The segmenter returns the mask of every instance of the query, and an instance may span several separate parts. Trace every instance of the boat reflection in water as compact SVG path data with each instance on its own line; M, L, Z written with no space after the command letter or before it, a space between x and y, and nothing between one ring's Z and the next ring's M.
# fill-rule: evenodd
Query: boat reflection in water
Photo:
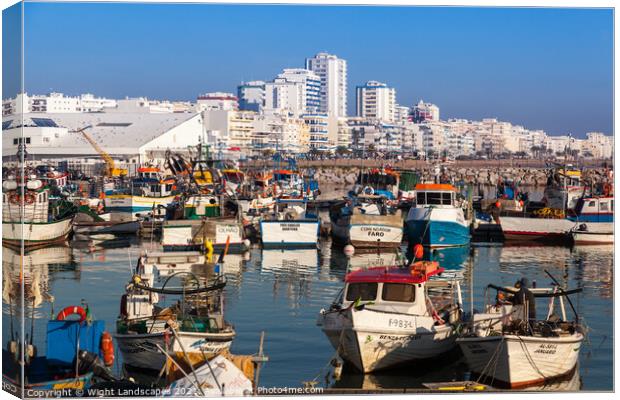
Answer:
M603 298L613 299L613 259L614 245L585 245L583 246L575 246L572 251L577 267L575 270L577 279L581 281L584 288L591 288L595 290L597 295Z
M22 258L18 250L14 250L4 247L2 249L3 281L3 303L15 303L21 297L20 276L23 276L25 302L30 306L38 307L45 301L53 301L53 297L50 293L50 274L55 271L76 269L72 261L71 249L66 246L52 246L27 252ZM19 266L23 264L23 272Z
M272 275L273 283L273 297L275 298L280 294L284 294L289 302L289 306L293 309L297 309L301 308L302 299L307 299L312 297L312 282L319 268L320 262L318 249L299 249L291 250L263 249L261 253L262 258L260 271L261 275L268 274Z

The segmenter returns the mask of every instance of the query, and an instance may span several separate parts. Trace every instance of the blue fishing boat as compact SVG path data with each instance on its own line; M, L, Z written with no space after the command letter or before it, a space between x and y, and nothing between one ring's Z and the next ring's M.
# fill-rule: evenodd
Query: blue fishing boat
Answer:
M470 221L466 220L463 209L456 199L457 192L456 188L450 184L417 184L416 189L416 205L410 209L406 222L406 233L410 244L420 244L430 247L464 246L470 244Z
M37 356L37 351L31 340L23 344L18 340L11 340L7 350L3 350L3 380L14 387L18 393L21 386L22 345L23 346L24 384L23 388L25 397L58 397L61 392L63 397L68 397L91 386L96 375L107 380L114 380L107 368L113 364L114 354L112 337L105 329L105 322L101 320L92 320L87 306L83 308L79 306L69 306L62 310L55 319L47 321L46 338L46 356ZM80 319L65 319L73 314L79 315Z

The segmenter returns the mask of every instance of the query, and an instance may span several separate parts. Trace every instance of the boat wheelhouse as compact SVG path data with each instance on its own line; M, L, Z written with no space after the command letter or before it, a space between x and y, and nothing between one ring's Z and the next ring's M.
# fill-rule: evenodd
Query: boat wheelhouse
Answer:
M586 186L583 184L581 171L570 165L557 167L549 171L546 188L545 186L543 201L547 207L564 210L569 210L574 209L579 199L583 196L586 191Z
M367 373L414 361L435 358L455 348L456 326L460 322L461 311L460 288L457 282L438 281L430 279L444 271L436 262L418 261L408 267L382 266L361 269L348 273L345 278L345 286L338 299L326 310L321 310L317 322L340 356L360 371Z
M430 247L464 246L470 243L470 221L465 218L465 213L461 203L457 198L457 189L451 184L433 184L416 184L416 204L409 211L406 221L406 233L410 244L420 244Z

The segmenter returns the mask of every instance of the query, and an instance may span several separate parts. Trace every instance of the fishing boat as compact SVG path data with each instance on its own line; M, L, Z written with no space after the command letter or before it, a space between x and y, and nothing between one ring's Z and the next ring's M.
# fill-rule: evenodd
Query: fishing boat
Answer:
M540 214L536 212L519 217L515 216L500 216L498 219L505 241L531 242L552 243L564 244L571 240L569 232L575 225L574 221L564 218L564 213L552 214ZM551 210L549 209L542 209L538 211Z
M614 225L613 221L614 215L614 202L613 193L608 192L606 196L585 197L580 199L577 203L575 211L577 216L570 218L575 221L575 226L569 231L575 244L610 244L614 243Z
M98 214L92 211L86 206L80 206L73 222L73 229L76 234L93 235L105 234L120 235L125 235L136 234L140 227L140 222L132 220L127 214L106 213L102 214Z
M3 349L3 382L17 391L16 395L20 394L17 388L23 387L27 397L57 397L60 390L64 390L62 397L68 397L91 386L95 378L114 380L108 368L113 365L114 353L112 338L105 330L105 322L101 320L93 320L88 305L84 306L69 306L61 310L55 319L47 321L46 334L46 355L37 355L37 350L31 339L22 345L25 349L24 358L24 383L22 387L20 351L22 344L12 333L7 349ZM71 315L77 315L80 319L73 319Z
M406 234L410 244L419 244L430 247L443 247L468 245L470 241L470 227L471 221L465 217L465 212L462 204L457 198L457 190L452 184L434 184L416 184L416 205L410 209L405 223L406 227Z
M55 208L50 208L49 190L40 179L36 179L36 175L26 171L24 177L11 175L2 184L3 193L2 234L2 241L4 246L22 247L22 243L26 248L41 247L54 243L60 243L65 242L72 231L72 226L75 210L71 203L59 202Z
M273 213L263 215L260 221L260 228L261 240L264 248L290 248L317 247L320 227L320 221L319 216L308 212L307 207L307 199L277 199L275 208Z
M520 304L514 304L503 295L518 296L517 288L489 285L486 289L495 289L498 294L493 301L486 303L483 313L474 313L469 327L457 341L471 371L485 382L492 382L493 386L512 388L522 388L568 377L575 372L584 335L576 313L573 321L568 321L563 299L568 299L569 294L580 292L582 289L565 290L557 286L550 288L529 288L535 299L548 299L549 308L544 319L529 318L528 308L532 307L526 300Z
M403 236L403 229L402 212L389 202L385 196L375 194L369 190L365 191L369 194L360 194L344 203L335 204L330 210L331 234L335 241L341 244L351 244L357 248L400 248Z
M175 195L176 189L175 179L164 177L160 169L156 167L149 166L138 168L138 177L132 180L130 189L114 191L110 194L106 193L103 200L106 212L129 213L136 220L135 213L151 212L157 215L163 214L166 206L172 203L178 197Z
M562 165L549 170L546 186L544 192L543 202L550 208L566 210L574 209L578 200L585 194L587 187L583 184L581 171L575 168L571 165Z
M190 272L178 272L167 277L161 289L154 287L153 265L139 263L136 272L121 299L121 314L117 322L117 330L115 336L125 364L132 367L149 370L161 370L167 359L167 354L184 353L212 356L229 349L235 334L234 327L224 320L222 290L225 285L225 279L221 273L215 280L203 284L197 276ZM189 287L171 288L165 286L172 276L186 276L188 282L192 282ZM180 300L166 308L158 306L159 294L183 296Z
M434 358L455 348L456 328L460 320L461 311L460 288L458 282L435 281L430 278L445 271L436 262L418 261L408 267L392 266L381 266L353 271L345 275L345 286L338 299L326 310L321 310L317 323L328 338L340 357L364 373L393 367L400 364Z

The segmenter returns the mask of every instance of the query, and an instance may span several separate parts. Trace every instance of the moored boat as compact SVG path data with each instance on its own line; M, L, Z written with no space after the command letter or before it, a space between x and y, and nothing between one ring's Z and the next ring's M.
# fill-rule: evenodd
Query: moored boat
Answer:
M290 248L317 247L320 227L320 220L318 216L307 212L307 199L278 199L273 213L268 214L264 214L259 223L262 243L264 248Z
M460 290L457 281L453 287L448 281L435 282L429 278L443 272L436 262L419 261L406 268L395 266L381 266L358 270L348 273L345 278L345 286L338 299L326 310L321 310L317 322L340 356L360 371L366 373L393 367L400 364L437 357L455 348L456 327L460 320L461 311ZM450 287L451 295L434 297L430 293L433 288L444 288Z
M470 221L465 218L465 213L462 205L457 198L457 189L450 184L417 184L416 189L416 205L410 209L406 221L407 238L411 244L420 244L430 247L443 247L468 245L470 241Z
M570 294L581 291L581 289L566 291L558 287L529 289L534 299L539 298L550 299L549 308L544 319L537 319L531 312L534 306L526 299L517 303L516 296L522 295L515 287L488 286L497 290L496 303L486 305L483 313L475 313L467 331L457 341L472 372L484 381L492 382L493 386L512 388L522 388L540 384L570 376L575 370L584 336L577 317L572 322L567 319L563 299ZM512 301L507 301L503 294L513 295ZM559 304L559 315L556 314L556 299Z
M24 247L42 247L54 243L65 242L72 231L72 224L75 210L71 204L62 203L54 210L50 210L49 189L34 175L30 175L26 171L25 179L13 175L3 182L3 197L2 232L3 246L21 247L23 242Z

